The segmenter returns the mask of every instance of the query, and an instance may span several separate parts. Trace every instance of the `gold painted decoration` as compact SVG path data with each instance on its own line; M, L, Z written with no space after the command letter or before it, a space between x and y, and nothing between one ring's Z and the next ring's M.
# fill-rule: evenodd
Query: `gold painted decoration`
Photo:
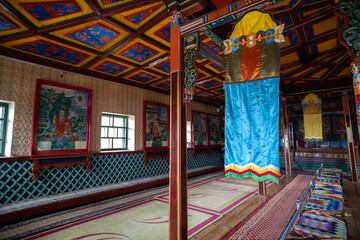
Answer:
M302 101L304 120L304 127L305 135L304 137L305 141L319 141L323 140L322 131L322 118L321 103L321 99L315 94L311 93L307 95L306 95L303 101Z

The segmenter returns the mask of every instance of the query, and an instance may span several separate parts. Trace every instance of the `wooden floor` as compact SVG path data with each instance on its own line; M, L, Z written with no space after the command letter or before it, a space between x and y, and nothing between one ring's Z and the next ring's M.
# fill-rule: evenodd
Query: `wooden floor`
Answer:
M347 225L348 235L348 239L351 240L359 240L360 238L360 183L358 182L352 182L350 176L345 176L343 180L343 192L345 204L344 203L345 218Z
M190 240L204 240L208 239L215 240L225 239L236 228L246 221L272 197L288 184L296 175L295 173L292 177L283 177L280 181L280 185L274 184L267 187L267 196L255 195L253 196L241 204L225 214L223 217L190 238ZM350 181L350 176L346 175L343 180L343 191L345 202L344 206L345 214L345 218L348 230L348 239L353 240L360 240L360 182L354 183ZM159 187L152 190L151 194L155 194L158 191L162 193L167 189L166 185ZM207 179L208 175L206 175L196 177L196 181L202 179ZM110 203L114 205L115 203L110 199L103 202L105 205ZM315 173L298 171L297 173L313 175ZM132 196L135 198L139 198L139 194ZM87 206L86 211L91 211ZM150 194L146 191L142 194ZM126 201L121 199L118 201Z
M291 176L293 177L285 177L281 179L279 187L277 184L273 184L267 188L267 195L263 196L255 195L243 203L226 214L220 219L189 239L192 240L205 240L224 239L238 226L244 222L258 209L295 177L296 175ZM351 181L349 176L345 176L343 182L343 192L345 201L344 208L349 240L360 240L360 182L355 183Z

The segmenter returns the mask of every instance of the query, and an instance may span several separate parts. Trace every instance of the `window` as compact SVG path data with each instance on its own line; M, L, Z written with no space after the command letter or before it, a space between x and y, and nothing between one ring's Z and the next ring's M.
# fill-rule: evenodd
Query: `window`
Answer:
M8 110L8 104L3 102L0 102L0 156L4 156L5 154L6 132L7 128Z
M186 134L187 144L187 148L191 148L191 136L192 138L191 133L191 121L187 121L186 124L187 122L186 127Z
M109 151L110 150L134 150L134 146L135 140L134 142L135 132L134 130L135 126L135 120L134 116L120 115L109 113L102 113L101 130L101 150Z

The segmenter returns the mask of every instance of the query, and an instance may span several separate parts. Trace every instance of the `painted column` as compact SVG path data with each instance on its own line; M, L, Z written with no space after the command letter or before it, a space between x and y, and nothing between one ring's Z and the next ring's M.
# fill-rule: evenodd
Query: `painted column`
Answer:
M348 96L343 96L342 99L343 99L344 115L345 119L346 131L348 146L350 165L351 175L352 181L353 181L357 182L358 180L357 168L356 163L355 151L353 138L350 114L349 100Z
M187 239L187 229L188 225L187 216L187 169L186 146L186 121L185 104L183 103L184 91L183 62L183 40L180 34L180 25L183 18L180 12L174 11L171 17L171 30L170 34L171 40L171 47L170 51L171 63L171 69L170 78L171 82L170 99L170 154L169 158L170 168L170 176L169 191L170 195L169 216L169 239L174 240Z
M356 116L357 121L356 121L358 132L357 136L358 135L360 135L360 57L356 57L352 64L351 65L351 71L353 74L353 83L355 98ZM359 141L359 139L356 140Z

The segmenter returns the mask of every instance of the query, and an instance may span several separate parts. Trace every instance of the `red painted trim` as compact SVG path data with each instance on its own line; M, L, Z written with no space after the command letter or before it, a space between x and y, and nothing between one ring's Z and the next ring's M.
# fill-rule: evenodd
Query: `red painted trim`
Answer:
M31 156L37 156L67 154L77 154L75 153L85 154L90 153L90 139L91 131L90 133L91 125L92 93L92 89L89 89L60 83L47 81L48 80L37 79L36 86L36 91L34 103L33 119L32 146ZM87 123L86 136L87 146L86 144L86 149L76 150L59 150L41 151L37 151L37 137L38 127L39 111L38 111L40 104L40 93L42 85L46 85L63 88L79 91L86 92L88 95Z
M31 161L31 160L30 156L20 156L18 157L2 157L0 158L0 162L8 162L23 161Z
M96 156L109 155L114 155L129 154L136 154L145 152L142 150L137 150L135 151L129 151L113 152L97 152L92 155Z
M53 202L46 205L34 205L33 207L22 210L12 211L14 212L4 214L0 214L0 224L3 225L11 223L19 220L41 215L47 213L72 207L86 204L92 202L133 192L145 189L162 185L169 183L169 178L165 178L163 179L154 181L140 184L134 186L123 188L116 189L104 192L96 193L69 199L59 202ZM203 174L208 173L215 171L220 170L219 166L187 174L188 178Z

